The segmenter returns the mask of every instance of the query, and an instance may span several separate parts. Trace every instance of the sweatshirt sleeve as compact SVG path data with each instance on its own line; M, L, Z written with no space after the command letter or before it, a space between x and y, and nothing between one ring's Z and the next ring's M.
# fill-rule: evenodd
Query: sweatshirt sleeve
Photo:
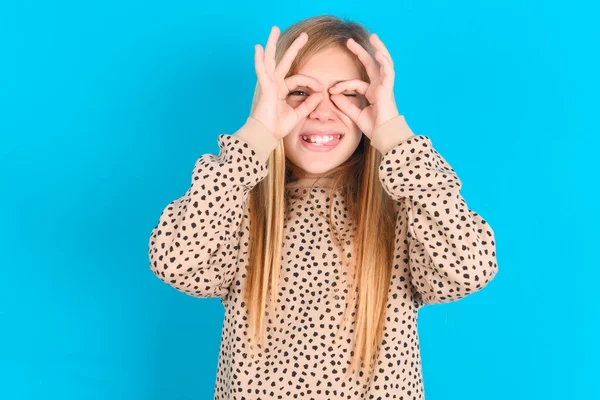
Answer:
M233 135L223 134L218 135L219 155L205 154L199 157L195 163L189 188L183 196L169 203L160 215L158 223L151 231L148 250L151 271L164 282L184 293L200 298L219 297L224 298L236 273L240 241L248 239L241 230L241 223L244 216L247 197L252 188L265 178L268 172L267 161L270 151L278 142L260 122L249 118L247 124Z
M485 287L497 273L496 247L494 233L491 227L478 213L469 209L460 192L462 184L452 167L447 162L433 147L429 137L412 133L401 114L380 126L374 134L376 139L374 144L383 154L379 169L379 179L387 193L400 204L399 208L407 211L397 215L408 215L408 222L397 221L397 229L405 230L408 243L410 277L416 301L421 305L428 304L445 303L458 300Z

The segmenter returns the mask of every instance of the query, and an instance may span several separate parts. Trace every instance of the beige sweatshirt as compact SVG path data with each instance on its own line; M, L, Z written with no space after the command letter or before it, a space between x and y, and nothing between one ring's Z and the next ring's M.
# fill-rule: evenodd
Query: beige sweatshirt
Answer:
M349 294L346 287L349 271L345 270L342 251L352 257L352 246L340 250L333 241L327 222L329 195L326 189L332 180L320 180L315 188L309 189L315 179L307 178L288 183L286 189L290 195L284 231L284 242L276 319L267 318L265 349L253 358L249 358L246 311L243 297L246 276L249 230L246 203L249 191L268 175L267 158L278 142L263 124L251 118L234 135L222 134L218 136L220 155L204 154L195 162L190 187L184 195L167 205L151 233L148 250L151 270L158 278L182 292L201 298L219 297L225 309L214 399L424 399L424 393L416 315L422 305L455 301L482 289L497 273L494 232L488 223L468 206L459 192L462 184L453 169L433 147L429 137L413 134L401 115L385 123L374 132L372 144L383 153L379 170L380 182L396 204L395 253L383 337L372 379L367 383L361 375L343 379L351 360L352 335L346 330L335 338ZM352 231L343 219L344 200L340 197L331 210L341 232L349 236Z

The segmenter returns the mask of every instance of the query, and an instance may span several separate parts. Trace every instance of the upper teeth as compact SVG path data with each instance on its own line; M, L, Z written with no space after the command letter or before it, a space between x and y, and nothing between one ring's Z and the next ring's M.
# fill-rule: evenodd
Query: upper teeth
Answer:
M306 136L302 136L303 141L304 140L309 140L310 142L317 143L325 143L335 139L334 138L342 139L341 138L342 134L336 134L338 135L320 136L316 135Z

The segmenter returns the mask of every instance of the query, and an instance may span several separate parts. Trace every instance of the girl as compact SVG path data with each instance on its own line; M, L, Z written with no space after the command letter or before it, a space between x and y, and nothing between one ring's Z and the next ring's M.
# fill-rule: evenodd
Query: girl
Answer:
M153 274L177 289L195 297L220 297L225 311L214 399L325 399L389 398L420 399L424 397L416 314L423 305L455 301L484 288L497 273L494 233L485 220L469 208L459 192L462 184L453 169L433 147L430 137L414 134L397 108L394 97L394 62L380 38L360 25L326 14L300 21L282 33L274 25L264 49L255 45L255 67L258 80L248 120L236 133L218 135L219 155L206 154L199 157L193 169L190 189L166 207L150 237L149 254Z

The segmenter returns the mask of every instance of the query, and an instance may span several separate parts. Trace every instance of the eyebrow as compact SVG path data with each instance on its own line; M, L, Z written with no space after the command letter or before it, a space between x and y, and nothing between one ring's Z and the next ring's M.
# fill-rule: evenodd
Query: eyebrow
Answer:
M332 87L340 82L348 81L353 79L355 78L348 78L350 79L345 79L334 81L332 83ZM306 75L306 76L316 80L318 82L322 84L324 84L321 81L316 78L309 75Z

